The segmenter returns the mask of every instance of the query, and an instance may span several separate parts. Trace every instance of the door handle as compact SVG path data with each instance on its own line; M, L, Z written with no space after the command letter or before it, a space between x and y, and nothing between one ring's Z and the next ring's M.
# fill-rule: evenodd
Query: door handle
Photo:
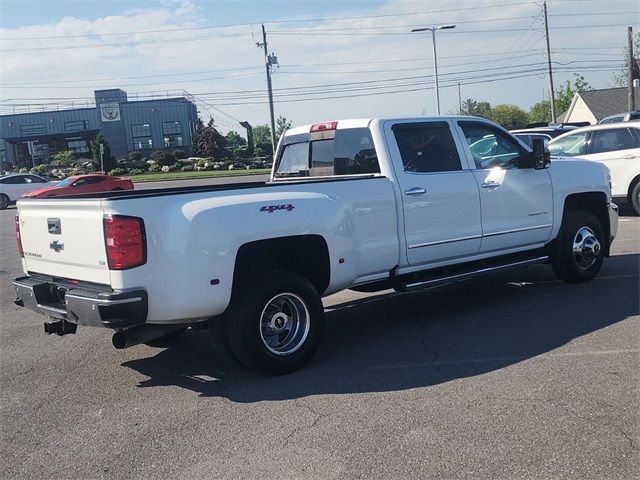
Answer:
M489 181L491 182L485 182L481 184L482 188L494 188L500 186L500 183L498 182L493 182Z
M425 194L427 190L424 188L419 187L415 187L404 191L404 194L407 195L420 195Z
M626 155L621 158L625 159L631 159L636 158L636 155Z

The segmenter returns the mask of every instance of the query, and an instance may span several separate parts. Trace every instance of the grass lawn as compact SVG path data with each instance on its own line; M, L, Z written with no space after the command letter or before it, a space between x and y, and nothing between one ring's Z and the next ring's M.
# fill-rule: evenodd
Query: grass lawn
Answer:
M202 171L190 171L186 172L182 171L178 171L163 173L164 172L150 173L146 173L128 177L135 183L143 182L160 181L177 180L218 177L270 174L271 169L252 169L250 170L224 170Z

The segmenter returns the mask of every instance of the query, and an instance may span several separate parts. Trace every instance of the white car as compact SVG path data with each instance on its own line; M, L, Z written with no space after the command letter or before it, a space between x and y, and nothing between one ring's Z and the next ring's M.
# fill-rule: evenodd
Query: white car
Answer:
M28 192L45 187L56 185L59 181L50 181L37 175L29 174L9 174L0 176L0 210L6 209L11 203L15 202Z
M623 123L610 123L580 128L557 137L548 143L552 157L578 157L589 160L600 162L608 167L611 175L612 195L615 201L632 205L635 211L640 215L640 121L631 121Z

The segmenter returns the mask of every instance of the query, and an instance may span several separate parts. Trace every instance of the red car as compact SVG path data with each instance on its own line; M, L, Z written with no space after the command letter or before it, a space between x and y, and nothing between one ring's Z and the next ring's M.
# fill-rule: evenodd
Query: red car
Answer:
M88 174L69 177L53 186L37 189L24 194L22 198L39 198L57 196L83 194L99 192L127 190L133 190L134 186L131 180L127 178L97 174Z

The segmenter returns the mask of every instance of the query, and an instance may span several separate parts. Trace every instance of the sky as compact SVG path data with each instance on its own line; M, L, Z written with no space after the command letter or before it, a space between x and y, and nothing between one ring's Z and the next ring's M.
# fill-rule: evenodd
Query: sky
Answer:
M272 77L276 112L298 125L342 118L432 115L436 114L431 32L410 33L413 28L455 23L456 28L436 33L441 113L457 113L460 98L517 105L526 110L549 94L541 0L276 0L171 0L159 1L1 0L0 7L0 114L92 105L94 89L123 88L132 100L180 95L183 90L192 95L205 122L211 115L224 134L230 130L243 131L238 122L249 121L253 126L269 123L269 112L263 50L255 45L262 41L261 22L265 25L269 50L279 58ZM556 89L579 73L595 88L609 88L623 65L628 25L640 32L640 2L629 0L548 0L550 48Z

